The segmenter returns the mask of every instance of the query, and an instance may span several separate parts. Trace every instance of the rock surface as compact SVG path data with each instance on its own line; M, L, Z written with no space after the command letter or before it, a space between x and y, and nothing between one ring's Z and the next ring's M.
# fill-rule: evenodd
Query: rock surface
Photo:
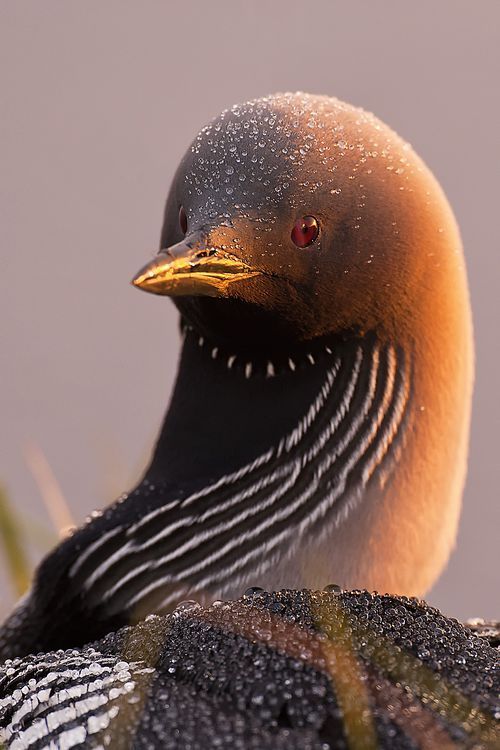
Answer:
M53 652L9 661L0 666L0 745L9 750L52 748L182 749L331 750L339 748L440 748L500 748L500 728L498 627L476 620L467 627L414 599L358 592L329 592L285 591L272 594L253 589L241 599L204 608L191 601L181 604L171 616L151 616L137 626L124 628L83 649Z

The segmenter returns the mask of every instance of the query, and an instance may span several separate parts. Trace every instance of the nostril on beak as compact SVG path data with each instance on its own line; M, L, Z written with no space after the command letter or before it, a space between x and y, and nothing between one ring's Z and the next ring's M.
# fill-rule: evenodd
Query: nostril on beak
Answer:
M208 258L216 255L217 253L217 249L213 247L209 247L201 249L196 253L195 258L198 259Z

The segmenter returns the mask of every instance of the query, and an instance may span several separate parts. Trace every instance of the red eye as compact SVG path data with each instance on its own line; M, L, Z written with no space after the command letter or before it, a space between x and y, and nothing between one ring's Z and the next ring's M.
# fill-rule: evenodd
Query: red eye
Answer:
M310 215L297 219L292 229L291 238L294 244L298 247L303 248L309 246L317 239L319 232L319 224L315 217Z
M185 235L187 231L187 216L185 210L183 206L181 206L179 210L179 225L182 232Z

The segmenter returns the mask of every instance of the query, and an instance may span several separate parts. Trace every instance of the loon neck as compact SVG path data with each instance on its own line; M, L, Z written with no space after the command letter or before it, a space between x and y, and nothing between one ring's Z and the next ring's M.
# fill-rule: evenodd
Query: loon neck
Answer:
M146 477L153 482L160 481L184 492L194 491L221 476L237 470L269 449L276 446L295 429L321 391L328 373L336 362L353 362L354 353L360 346L371 351L378 345L374 333L363 337L352 335L313 342L310 346L295 347L293 351L281 353L272 359L253 356L249 353L231 354L199 336L191 329L186 329L177 378L170 403ZM348 378L351 364L344 368Z
M226 363L195 351L198 343L186 341L174 396L150 471L136 492L123 504L111 530L92 544L70 571L75 586L85 588L87 605L106 609L108 616L127 611L166 611L182 598L235 594L243 582L266 573L276 556L283 561L294 555L298 539L302 548L321 540L323 532L342 524L364 498L382 486L373 480L383 477L385 486L397 455L407 416L410 386L410 369L404 352L371 336L340 343L324 361L295 366L295 370L279 372L272 378L235 372L222 378ZM103 543L112 541L113 552L103 557ZM138 497L146 502L138 519Z

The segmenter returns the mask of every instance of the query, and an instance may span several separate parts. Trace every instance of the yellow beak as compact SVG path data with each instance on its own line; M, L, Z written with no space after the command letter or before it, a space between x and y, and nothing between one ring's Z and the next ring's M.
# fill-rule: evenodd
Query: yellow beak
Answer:
M257 276L259 272L252 269L237 257L218 248L207 246L198 239L183 241L161 252L138 272L132 280L132 284L143 290L160 295L177 296L192 295L225 296L230 284Z

